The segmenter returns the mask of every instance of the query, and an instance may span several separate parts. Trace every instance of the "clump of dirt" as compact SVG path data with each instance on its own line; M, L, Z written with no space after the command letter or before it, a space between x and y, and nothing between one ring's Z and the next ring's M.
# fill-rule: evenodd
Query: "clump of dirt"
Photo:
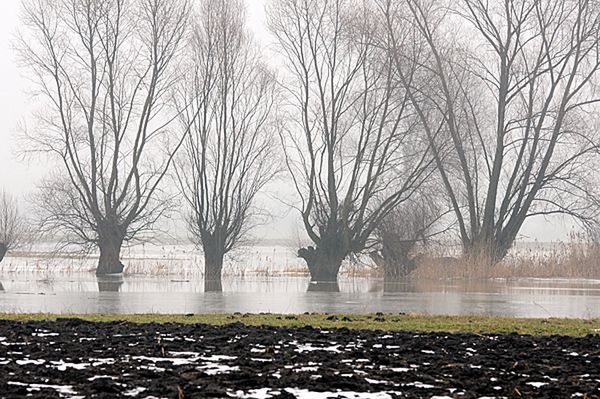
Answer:
M249 327L239 323L222 326L170 324L93 323L74 319L61 319L55 322L25 322L0 321L0 397L13 398L29 395L38 398L83 396L92 398L145 397L201 398L205 397L280 398L310 397L311 393L321 392L319 398L346 398L362 392L361 398L482 397L600 397L600 336L590 336L582 338L555 336L488 335L394 332L336 329Z

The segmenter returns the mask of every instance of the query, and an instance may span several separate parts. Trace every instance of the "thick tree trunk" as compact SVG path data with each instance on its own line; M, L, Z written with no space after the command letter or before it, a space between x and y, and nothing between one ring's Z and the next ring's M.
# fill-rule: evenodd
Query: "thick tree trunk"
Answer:
M204 248L205 276L205 292L218 292L222 291L222 272L224 256L223 251L215 248Z
M2 243L0 243L0 263L3 260L8 250L6 244Z
M223 280L220 279L216 280L205 280L204 285L204 292L221 292L223 291L222 286L222 281Z
M343 260L345 256L335 251L318 248L316 249L311 246L307 248L303 248L298 251L298 256L302 258L306 261L311 277L311 282L337 283L338 274Z
M102 237L99 242L100 256L98 266L96 271L96 275L100 276L112 274L119 274L123 272L124 266L120 260L120 254L123 242L123 239L115 236L109 236L107 237Z

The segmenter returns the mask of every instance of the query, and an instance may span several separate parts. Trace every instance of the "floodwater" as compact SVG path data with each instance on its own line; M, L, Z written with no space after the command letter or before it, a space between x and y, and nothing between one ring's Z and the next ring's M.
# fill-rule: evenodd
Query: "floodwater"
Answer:
M463 314L526 317L561 317L600 318L600 280L538 279L457 281L410 281L388 284L379 279L340 279L336 292L329 292L311 284L306 277L239 278L223 279L222 292L205 292L203 279L178 279L167 276L145 277L114 276L98 278L92 274L45 275L10 273L0 275L0 313L175 313L179 314L196 313L262 312L283 313L324 312L334 313L379 312L389 313L410 312L429 314Z

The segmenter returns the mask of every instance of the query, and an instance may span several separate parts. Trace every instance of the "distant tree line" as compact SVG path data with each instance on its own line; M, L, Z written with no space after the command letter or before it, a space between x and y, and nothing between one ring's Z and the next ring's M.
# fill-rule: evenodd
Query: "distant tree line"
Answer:
M493 265L505 258L528 217L563 214L590 228L598 221L599 120L600 4L592 0L501 0L493 3L479 0L271 0L267 7L268 27L275 40L278 59L269 63L248 30L244 0L23 0L23 29L17 44L23 64L37 84L37 93L43 105L35 128L26 132L29 153L50 155L59 165L42 183L35 198L43 232L60 232L68 242L100 251L97 274L122 273L121 248L128 243L147 240L158 220L172 214L181 198L191 238L204 253L207 289L219 289L224 256L244 241L263 213L256 198L274 178L290 183L297 194L291 205L297 210L311 245L298 249L314 281L335 282L344 259L365 252L384 265L390 278L405 276L414 266L416 245L448 230L462 243L462 257ZM171 191L169 181L175 181L179 192Z

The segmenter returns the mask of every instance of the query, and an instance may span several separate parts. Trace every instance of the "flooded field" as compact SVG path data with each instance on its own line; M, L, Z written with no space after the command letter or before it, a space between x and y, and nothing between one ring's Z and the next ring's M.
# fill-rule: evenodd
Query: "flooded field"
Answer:
M56 274L0 273L0 312L53 313L178 313L268 312L279 313L324 312L383 312L388 313L411 312L430 314L466 314L526 317L561 317L600 318L600 280L556 280L536 279L461 281L410 281L388 284L381 279L369 278L340 279L336 292L316 291L307 277L234 277L223 279L222 292L204 292L204 282L201 277L175 278L167 276L137 277L120 276L99 278L89 273Z

